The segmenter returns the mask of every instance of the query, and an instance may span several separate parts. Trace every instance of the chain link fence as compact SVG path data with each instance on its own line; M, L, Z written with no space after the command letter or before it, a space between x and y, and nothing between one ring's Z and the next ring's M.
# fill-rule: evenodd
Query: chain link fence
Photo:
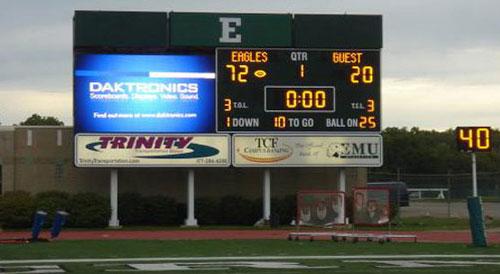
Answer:
M422 191L419 198L443 198L455 200L463 200L472 195L472 173L424 174L393 173L377 172L368 172L368 182L402 181L406 183L408 188L413 189L448 189L443 192L444 196L440 196L440 191ZM500 172L477 172L478 194L487 199L500 200ZM415 192L411 195L415 198Z

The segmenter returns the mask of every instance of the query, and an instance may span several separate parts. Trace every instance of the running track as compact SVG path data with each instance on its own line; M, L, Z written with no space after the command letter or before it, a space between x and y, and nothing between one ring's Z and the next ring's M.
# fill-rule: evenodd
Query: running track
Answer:
M116 230L102 230L98 231L62 231L59 240L113 240L126 239L149 240L229 240L240 239L244 240L267 239L286 239L291 230L178 230L156 231L138 231ZM441 231L409 232L392 232L392 234L410 234L417 235L418 242L457 243L471 243L471 236L469 231ZM29 232L5 232L0 232L0 239L13 238L28 238L31 236ZM488 239L488 243L500 243L500 231L495 231L487 233ZM41 238L49 238L48 232L43 232ZM387 231L381 231L377 232L371 231L364 231L367 233L387 233ZM406 241L402 239L396 241Z

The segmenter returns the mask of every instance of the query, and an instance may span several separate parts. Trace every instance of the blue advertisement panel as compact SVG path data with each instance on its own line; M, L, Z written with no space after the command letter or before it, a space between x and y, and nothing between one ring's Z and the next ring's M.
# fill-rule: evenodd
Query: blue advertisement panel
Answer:
M103 54L76 54L75 59L74 82L74 121L75 133L208 133L215 132L215 72L214 57L210 55L195 55L181 54L159 55Z

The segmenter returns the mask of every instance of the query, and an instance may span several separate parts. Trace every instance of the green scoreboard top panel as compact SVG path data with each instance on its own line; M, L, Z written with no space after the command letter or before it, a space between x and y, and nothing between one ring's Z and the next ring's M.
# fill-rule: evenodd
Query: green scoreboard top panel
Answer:
M217 132L379 132L381 127L380 114L380 51L373 49L366 50L326 49L263 49L219 48L216 53L217 67Z
M142 50L148 53L152 50L183 49L208 49L212 50L217 47L248 47L285 48L317 48L378 49L382 48L382 15L365 15L275 14L227 13L159 12L88 11L75 11L74 22L74 48L80 48L91 47L112 50L118 48L130 48L137 52Z
M212 48L224 46L227 47L292 47L292 28L293 26L291 14L277 14L213 13L170 12L169 16L170 22L170 45L177 48L182 47L208 47Z
M164 48L168 47L168 15L164 12L134 12L112 11L75 11L74 22L74 47L95 47L118 48L140 48L144 49L151 48Z

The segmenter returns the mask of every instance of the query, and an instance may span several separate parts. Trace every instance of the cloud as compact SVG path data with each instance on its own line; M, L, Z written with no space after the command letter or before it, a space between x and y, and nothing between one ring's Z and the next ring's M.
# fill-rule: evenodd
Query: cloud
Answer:
M208 1L204 0L140 1L131 0L109 1L86 1L66 0L20 1L6 1L0 10L0 40L0 120L3 124L17 123L33 113L58 116L67 124L71 124L72 108L71 99L72 81L72 18L75 10L106 10L169 11L263 13L383 14L384 46L382 53L382 72L383 126L419 126L425 128L449 128L463 123L474 124L479 123L499 127L500 85L500 49L500 1L484 0L469 1L463 0L428 0L412 1L390 0L377 1L367 0L321 0L299 1L238 0L228 1L220 0Z
M14 90L10 91L4 91L1 93L0 108L2 110L0 114L0 123L3 125L7 125L18 124L35 113L37 113L43 116L53 116L58 118L63 121L65 125L71 125L73 120L72 115L72 96L71 92L64 93L56 92L41 92L37 90Z
M466 85L473 85L477 83L484 84L500 84L500 51L500 45L497 47L454 48L431 50L415 50L411 51L402 49L391 49L382 51L382 59L383 77L393 78L431 78L437 81L450 82Z
M415 126L426 129L438 129L442 130L459 126L491 126L500 129L500 118L498 105L500 104L500 84L489 85L491 84L464 85L427 79L404 79L390 78L384 80L382 84L382 119L383 127L411 127Z

